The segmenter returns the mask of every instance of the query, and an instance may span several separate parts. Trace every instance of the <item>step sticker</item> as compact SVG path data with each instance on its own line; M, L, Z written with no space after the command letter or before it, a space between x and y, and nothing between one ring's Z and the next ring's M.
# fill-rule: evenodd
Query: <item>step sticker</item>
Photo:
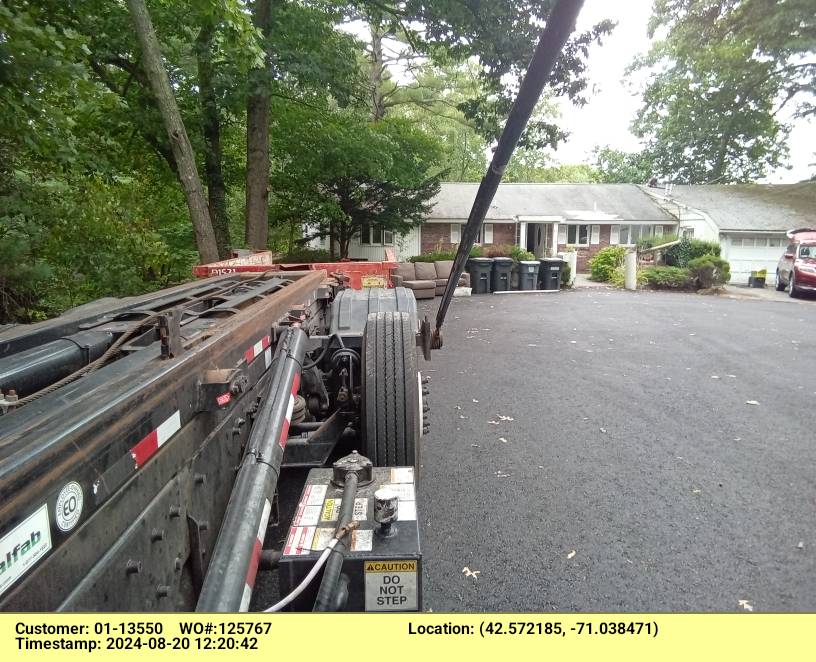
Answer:
M4 593L15 581L25 574L40 560L45 556L52 546L50 534L50 524L47 505L43 504L40 508L0 539L0 596Z
M369 499L365 497L357 498L356 497L355 501L353 513L353 520L358 521L366 521L368 518L368 503Z
M396 493L399 498L400 502L405 501L415 501L415 492L414 485L410 483L393 483L381 486L385 489L389 489Z
M365 578L365 611L416 611L418 607L417 594L417 580L418 562L414 560L396 560L392 561L368 561L364 562Z

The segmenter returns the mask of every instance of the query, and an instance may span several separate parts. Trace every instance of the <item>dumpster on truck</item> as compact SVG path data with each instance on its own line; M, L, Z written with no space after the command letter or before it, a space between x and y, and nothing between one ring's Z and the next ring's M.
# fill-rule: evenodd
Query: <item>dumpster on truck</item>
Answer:
M287 272L291 271L324 270L330 275L345 281L350 288L357 289L376 287L386 288L392 287L391 272L397 265L392 251L387 250L385 261L345 261L321 263L296 263L280 264L275 262L276 255L269 251L258 252L213 263L195 266L192 273L199 278L238 273L259 273L269 271Z

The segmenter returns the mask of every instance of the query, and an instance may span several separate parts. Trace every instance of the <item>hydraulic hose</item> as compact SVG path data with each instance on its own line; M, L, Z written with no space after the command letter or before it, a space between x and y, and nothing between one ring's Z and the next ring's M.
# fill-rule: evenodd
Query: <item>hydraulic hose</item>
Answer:
M345 540L339 540L330 553L323 576L313 610L318 612L331 611L336 603L336 594L343 563L348 546ZM337 533L341 532L353 522L353 513L358 481L358 476L356 472L349 472L346 476L338 522Z

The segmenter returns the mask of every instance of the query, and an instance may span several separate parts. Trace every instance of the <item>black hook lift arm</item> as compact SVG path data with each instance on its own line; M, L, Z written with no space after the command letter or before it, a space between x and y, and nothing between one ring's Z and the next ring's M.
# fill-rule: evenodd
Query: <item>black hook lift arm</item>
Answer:
M442 347L441 329L452 297L476 237L519 139L526 126L559 55L574 27L578 15L583 5L583 0L559 0L550 14L526 73L487 172L482 180L463 232L450 277L438 309L432 346L437 349Z

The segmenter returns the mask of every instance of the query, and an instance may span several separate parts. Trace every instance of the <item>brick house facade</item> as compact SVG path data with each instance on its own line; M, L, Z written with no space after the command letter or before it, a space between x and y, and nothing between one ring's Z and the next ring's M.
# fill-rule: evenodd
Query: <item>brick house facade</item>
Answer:
M462 224L454 223L427 222L419 227L421 252L425 253L437 250L449 250L458 244L461 231ZM498 245L516 245L516 225L512 223L487 223L483 229L480 243ZM452 232L456 232L457 226L459 230L459 236L452 236Z

